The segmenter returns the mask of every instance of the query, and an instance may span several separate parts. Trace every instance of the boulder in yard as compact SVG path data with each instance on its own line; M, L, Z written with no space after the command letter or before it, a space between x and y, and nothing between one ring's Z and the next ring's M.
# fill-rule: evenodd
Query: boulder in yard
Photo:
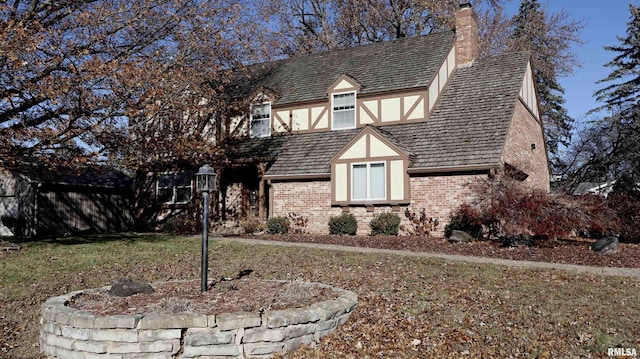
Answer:
M109 291L109 295L120 297L127 297L136 294L150 294L155 292L155 290L150 284L146 283L137 282L130 279L120 279L114 282Z
M452 230L451 234L449 237L448 241L452 243L464 243L473 241L473 237L469 234L466 232L458 230Z
M619 242L618 238L615 236L609 236L601 239L597 241L591 245L591 249L596 252L603 254L617 251Z

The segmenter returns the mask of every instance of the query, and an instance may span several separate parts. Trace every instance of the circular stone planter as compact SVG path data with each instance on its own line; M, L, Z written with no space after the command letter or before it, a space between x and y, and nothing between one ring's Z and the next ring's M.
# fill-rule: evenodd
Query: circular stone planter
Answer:
M318 283L312 284L332 290L338 295L336 299L321 301L305 307L263 312L242 312L211 315L186 313L174 314L96 315L72 308L68 304L75 296L95 292L106 288L82 290L48 299L41 307L40 351L50 358L208 358L215 357L244 358L268 358L274 353L287 353L304 344L309 344L328 334L348 320L357 304L357 295L353 292Z

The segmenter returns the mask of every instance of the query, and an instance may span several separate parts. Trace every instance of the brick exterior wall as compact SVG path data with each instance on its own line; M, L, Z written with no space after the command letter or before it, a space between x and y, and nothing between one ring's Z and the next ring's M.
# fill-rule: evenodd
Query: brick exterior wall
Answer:
M408 225L408 221L404 214L406 208L413 212L418 212L424 208L428 217L439 218L440 224L432 236L442 236L451 211L470 198L470 191L467 185L471 182L486 178L486 175L480 174L476 175L441 175L414 177L410 178L412 199L410 205L396 208L401 219L401 224ZM331 207L330 181L312 181L308 182L273 182L272 206L270 216L287 216L291 212L308 217L309 221L306 229L308 233L319 234L328 234L328 222L330 217L340 215L342 211L341 207ZM394 210L390 206L376 206L372 212L368 212L366 207L349 207L349 212L353 214L358 221L358 235L366 235L370 233L369 222L375 214Z
M299 216L305 216L309 219L306 231L309 233L320 234L328 234L328 222L330 217L340 215L343 211L338 207L331 207L331 184L329 180L323 181L295 182L276 182L272 183L272 195L271 199L272 207L269 213L269 217L282 216L286 216L292 212Z
M550 191L550 174L542 127L533 116L522 102L518 100L515 106L515 110L503 153L502 161L510 164L529 175L525 182L529 186L547 191ZM535 144L535 149L530 148L532 144Z

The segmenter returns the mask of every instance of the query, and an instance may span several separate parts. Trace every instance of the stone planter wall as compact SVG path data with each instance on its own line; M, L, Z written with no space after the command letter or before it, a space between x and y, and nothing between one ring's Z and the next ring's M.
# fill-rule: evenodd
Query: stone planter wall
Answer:
M215 315L185 314L170 315L162 314L98 316L66 306L74 296L93 290L74 292L47 300L41 307L41 322L40 349L49 358L73 359L78 358L103 358L126 359L144 358L155 359L190 358L268 358L273 353L285 353L296 349L303 344L309 344L320 339L348 320L357 304L356 293L320 284L316 284L333 290L340 295L337 299L319 302L303 308L279 310L262 313L255 312L230 313Z

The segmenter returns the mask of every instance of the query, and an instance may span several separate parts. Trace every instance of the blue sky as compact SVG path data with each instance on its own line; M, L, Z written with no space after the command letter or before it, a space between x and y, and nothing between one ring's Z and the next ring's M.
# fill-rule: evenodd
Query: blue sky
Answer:
M575 119L577 124L587 118L585 113L597 106L593 93L603 85L595 82L608 76L611 69L603 66L615 56L614 52L604 50L603 46L612 46L620 44L616 36L626 37L627 24L630 20L629 3L640 7L640 0L540 0L541 5L546 8L552 13L557 13L563 9L573 19L582 21L585 25L580 37L585 43L576 47L575 50L583 67L576 69L573 75L559 79L561 84L565 89L566 108L569 115ZM517 13L520 1L512 0L505 8L507 15L511 16Z

